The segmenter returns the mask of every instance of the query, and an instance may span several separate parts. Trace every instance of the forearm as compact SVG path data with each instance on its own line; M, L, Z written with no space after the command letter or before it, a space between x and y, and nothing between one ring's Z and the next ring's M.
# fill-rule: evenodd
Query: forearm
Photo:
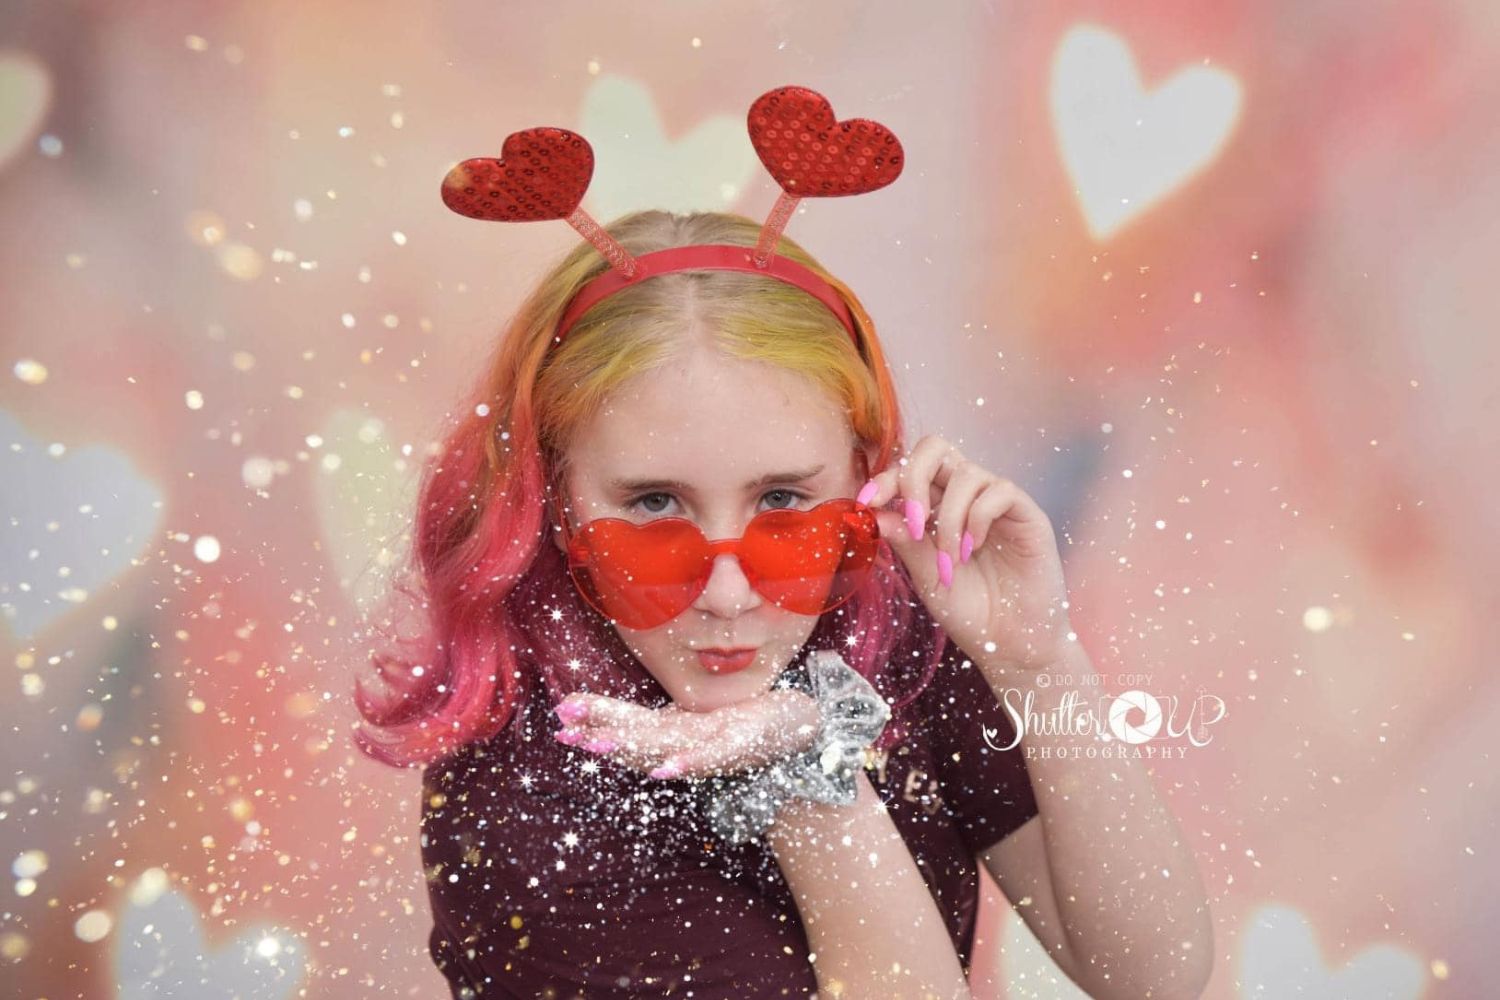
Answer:
M1212 926L1206 892L1192 851L1139 758L1078 753L1102 746L1090 735L1036 733L1028 730L1022 738L1030 780L1042 818L1050 881L1060 917L1081 984L1097 997L1198 996L1212 966ZM1071 675L1084 692L1103 692L1101 685L1084 685L1099 677L1082 646L1075 643L1068 658L1055 669ZM983 668L998 696L1005 687L1026 687L1029 681L1015 671L993 666Z
M783 805L766 835L769 846L793 894L805 927L821 994L832 997L901 997L969 1000L968 985L942 916L904 841L862 769L856 776L858 799L852 806L835 806L793 798Z

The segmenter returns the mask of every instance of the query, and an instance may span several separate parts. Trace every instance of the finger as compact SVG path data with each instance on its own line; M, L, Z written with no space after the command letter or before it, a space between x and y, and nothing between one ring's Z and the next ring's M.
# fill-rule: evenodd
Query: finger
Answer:
M994 522L1011 503L1007 481L997 480L986 487L971 506L968 517L967 529L973 539L973 550L977 552L989 541L989 529Z
M704 742L703 734L684 722L689 713L667 714L670 709L661 709L662 719L654 728L637 727L626 731L613 730L606 726L596 727L591 738L577 738L564 741L580 750L608 758L614 763L656 776L653 772L664 762L680 757Z
M1014 482L1006 479L996 479L987 486L970 509L968 529L974 540L975 550L987 542L1001 541L995 523L1004 520L1003 528L1015 528L1028 542L1033 535L1040 536L1051 532L1050 521L1042 508Z
M557 738L562 742L595 752L611 753L619 749L629 754L659 756L672 747L675 727L671 708L651 709L621 699L575 691L559 702L556 714L564 722Z
M624 741L621 735L599 724L580 719L573 722L565 722L552 734L557 741L571 747L593 753L611 753L621 749Z
M887 543L903 565L919 592L923 594L933 593L938 581L938 571L936 561L936 550L929 532L921 540L913 540L908 532L904 513L891 510L880 510L875 512L882 540Z
M555 712L563 721L584 728L596 728L604 726L623 728L644 723L657 711L619 698L586 692L572 692L560 701Z
M942 497L934 518L935 543L940 550L947 553L955 565L961 561L961 540L967 524L969 511L976 498L995 477L976 464L963 459L948 477L943 489Z
M866 492L858 498L871 507L881 507L900 497L905 495L901 487L902 480L911 464L926 454L935 453L940 456L945 446L950 447L944 439L936 435L928 435L921 439L911 451L903 455L885 469L873 475L865 485ZM919 495L929 509L937 502L937 496ZM868 492L873 484L874 492Z
M928 435L919 441L907 457L899 472L899 493L905 499L904 510L908 532L914 539L920 539L925 533L928 514L941 499L942 484L936 481L941 471L945 482L947 477L946 463L961 460L962 456L952 444L939 435Z
M594 738L593 731L595 724L589 717L588 706L592 697L582 692L574 692L566 696L553 705L553 713L561 725L554 732L555 739L569 745L579 745Z
M900 468L898 464L893 464L884 470L871 476L855 499L873 508L878 508L890 501L897 491L897 479Z
M575 749L595 757L607 758L615 764L639 771L650 771L664 755L660 751L654 752L641 749L608 736L601 736L597 738L570 744Z

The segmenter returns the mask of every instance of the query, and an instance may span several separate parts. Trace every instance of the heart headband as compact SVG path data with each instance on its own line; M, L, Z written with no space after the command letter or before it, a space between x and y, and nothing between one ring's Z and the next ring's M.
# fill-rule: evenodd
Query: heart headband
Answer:
M847 304L828 282L811 270L772 251L801 198L863 194L886 186L899 176L905 159L900 142L887 127L866 118L837 121L827 98L806 87L786 86L765 93L750 106L747 129L755 152L782 190L753 250L737 245L709 244L676 247L634 257L581 207L594 167L593 149L583 137L567 129L545 126L514 132L504 140L500 157L469 158L449 170L440 188L445 205L459 214L487 221L518 222L564 219L588 240L607 258L611 268L586 283L567 304L553 341L557 344L589 308L618 291L655 276L686 270L732 270L765 275L802 288L837 315L858 348L857 332Z

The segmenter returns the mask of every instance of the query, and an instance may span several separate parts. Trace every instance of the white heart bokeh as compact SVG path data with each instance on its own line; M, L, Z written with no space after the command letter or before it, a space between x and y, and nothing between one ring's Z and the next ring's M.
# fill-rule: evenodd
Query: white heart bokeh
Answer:
M1104 241L1211 163L1223 147L1239 116L1242 89L1234 76L1217 69L1199 66L1181 70L1151 92L1145 92L1134 58L1125 42L1112 32L1089 24L1070 29L1055 50L1051 76L1050 111L1061 160L1072 182L1091 235L1096 240Z
M186 895L171 887L159 868L142 875L131 888L129 901L121 914L114 946L118 1000L155 1000L190 997L200 1000L282 1000L296 996L306 974L307 962L302 941L296 935L273 928L252 928L217 949L210 949L197 908Z
M1242 934L1238 973L1239 995L1246 1000L1295 996L1299 1000L1416 1000L1424 993L1425 973L1422 961L1406 949L1385 944L1366 947L1336 970L1328 967L1308 919L1296 909L1285 905L1267 905L1252 913Z
M0 440L6 445L0 457L0 481L7 484L0 507L7 529L0 537L0 563L8 569L0 585L0 619L23 642L67 614L125 571L152 542L162 517L163 495L159 487L140 473L127 453L99 444L69 450L60 444L47 445L32 436L15 416L0 409Z
M707 116L688 133L674 140L667 137L659 111L647 86L629 78L607 75L599 77L586 93L578 127L595 151L595 171L587 195L590 212L605 224L623 213L651 207L676 212L727 210L762 169L749 140L745 119L726 115Z

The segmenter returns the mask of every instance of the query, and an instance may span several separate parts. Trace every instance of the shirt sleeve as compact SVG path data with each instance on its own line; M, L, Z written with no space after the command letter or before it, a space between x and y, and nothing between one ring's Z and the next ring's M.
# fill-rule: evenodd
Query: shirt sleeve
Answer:
M1016 731L1010 716L981 671L949 639L936 672L923 694L928 731L944 797L968 849L976 855L988 849L1039 813L1020 743L1010 750L994 749L1012 744Z

